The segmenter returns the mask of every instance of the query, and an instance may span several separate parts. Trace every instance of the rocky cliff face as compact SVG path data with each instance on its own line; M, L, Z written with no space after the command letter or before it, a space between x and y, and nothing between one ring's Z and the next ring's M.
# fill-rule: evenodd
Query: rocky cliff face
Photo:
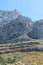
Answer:
M0 26L2 26L12 21L13 20L15 20L19 15L18 11L16 9L13 11L6 11L0 10Z
M19 37L19 41L20 40L22 39L23 40L29 40L29 38L40 39L38 38L43 38L43 20L41 20L34 22L29 18L24 16L20 15L17 10L11 11L1 11L0 9L0 43L5 43L9 41L11 42L13 39L17 38L17 40L19 36L23 36L24 35L25 37L23 39L23 37L20 39ZM14 41L15 41L15 40L14 39Z
M43 38L43 19L42 19L38 21L35 21L33 24L32 30L29 35L30 35L31 38L40 39L38 38Z

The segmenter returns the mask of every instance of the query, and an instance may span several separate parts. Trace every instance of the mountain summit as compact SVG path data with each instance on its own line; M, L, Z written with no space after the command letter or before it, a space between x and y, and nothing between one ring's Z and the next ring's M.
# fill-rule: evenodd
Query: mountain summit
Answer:
M19 16L19 12L15 9L14 11L6 11L0 10L0 26L2 26L12 21L13 20L14 20Z

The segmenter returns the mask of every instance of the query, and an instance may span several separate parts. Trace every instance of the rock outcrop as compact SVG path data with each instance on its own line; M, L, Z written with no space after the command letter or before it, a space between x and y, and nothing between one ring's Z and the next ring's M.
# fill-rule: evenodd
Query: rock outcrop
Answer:
M39 21L33 22L30 18L21 15L21 14L19 14L17 10L14 10L14 11L2 11L2 10L0 10L0 43L7 43L7 42L12 42L12 41L15 41L15 40L18 41L18 40L23 40L24 41L24 40L30 40L31 37L33 39L34 38L35 39L43 38L43 19L39 20ZM23 36L23 35L26 36L24 38L23 37L22 38L20 36ZM20 37L20 38L19 37ZM16 38L16 39L15 38Z

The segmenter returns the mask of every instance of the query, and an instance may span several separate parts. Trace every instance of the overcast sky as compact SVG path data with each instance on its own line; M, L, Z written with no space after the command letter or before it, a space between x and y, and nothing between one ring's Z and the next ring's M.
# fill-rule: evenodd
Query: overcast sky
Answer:
M9 10L7 11L16 9L20 12L19 13L25 16L29 17L33 20L36 20L43 19L43 0L0 0L0 10Z

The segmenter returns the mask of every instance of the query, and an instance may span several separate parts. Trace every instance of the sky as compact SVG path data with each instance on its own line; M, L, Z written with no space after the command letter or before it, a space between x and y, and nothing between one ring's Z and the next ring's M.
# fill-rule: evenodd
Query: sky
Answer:
M33 21L41 19L43 19L43 0L0 0L0 10L6 10L11 11L15 9L17 9L18 12L24 16L31 18Z

